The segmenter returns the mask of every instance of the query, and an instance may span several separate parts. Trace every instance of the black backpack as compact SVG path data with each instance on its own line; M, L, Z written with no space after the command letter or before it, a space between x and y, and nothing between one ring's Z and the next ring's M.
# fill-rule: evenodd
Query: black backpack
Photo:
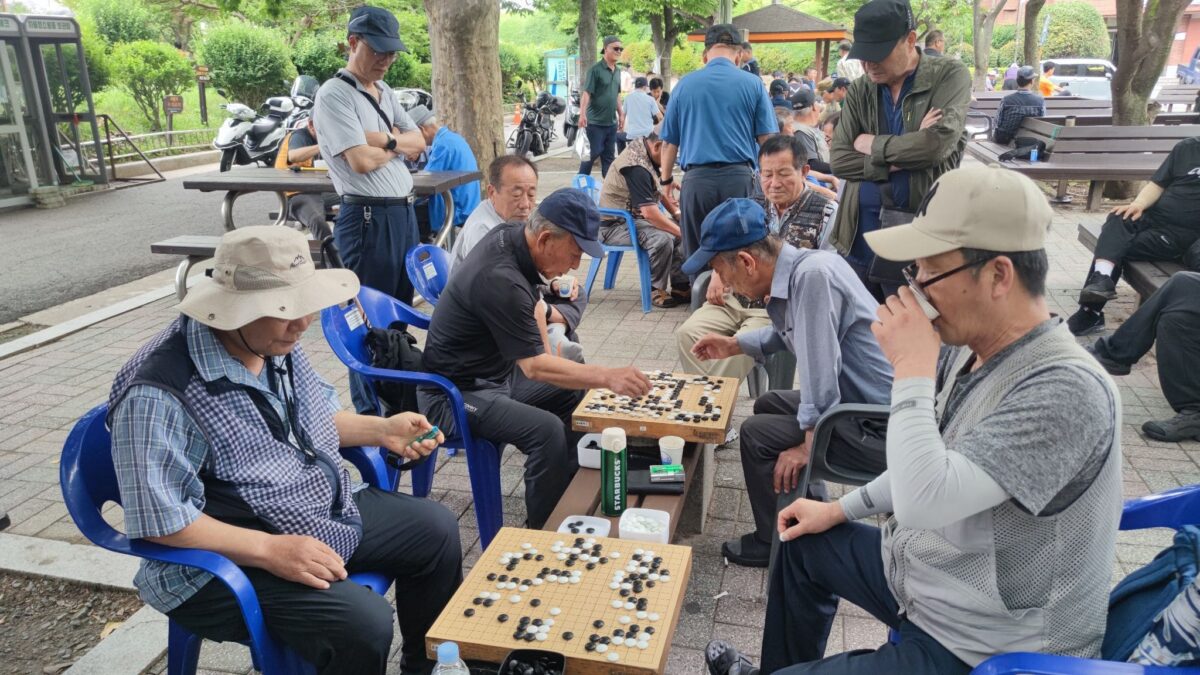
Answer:
M1035 147L1038 151L1040 160L1045 161L1049 156L1046 150L1046 146L1045 142L1038 139L1027 137L1016 137L1013 141L1015 148L1002 154L998 158L999 161L1007 161L1015 159L1029 159Z
M380 368L416 372L424 372L421 352L416 346L416 338L407 332L405 323L395 322L387 328L370 328L366 337L366 345L371 358L371 365ZM404 411L418 412L416 385L398 382L377 382L374 387L381 404L383 414L386 418Z

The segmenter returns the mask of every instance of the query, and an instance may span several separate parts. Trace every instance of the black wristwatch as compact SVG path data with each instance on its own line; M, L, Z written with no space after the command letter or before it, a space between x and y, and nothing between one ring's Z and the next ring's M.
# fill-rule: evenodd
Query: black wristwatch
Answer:
M393 136L389 136L388 141L385 146L385 149L389 151L395 151L397 144L397 139Z
M674 176L670 176L664 180L660 178L659 182L661 186L672 185L674 181Z

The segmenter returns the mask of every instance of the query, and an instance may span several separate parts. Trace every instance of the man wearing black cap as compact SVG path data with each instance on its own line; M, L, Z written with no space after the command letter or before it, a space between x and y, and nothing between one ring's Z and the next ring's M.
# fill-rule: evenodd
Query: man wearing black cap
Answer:
M603 41L602 58L587 71L581 97L579 127L585 129L590 147L590 159L580 163L579 174L589 175L597 158L601 161L602 177L606 175L615 157L618 128L624 126L624 114L618 100L621 89L621 73L618 62L623 50L620 40L617 36L606 36Z
M581 364L550 353L543 328L555 302L569 301L553 297L544 303L537 287L578 267L582 253L598 258L604 255L598 240L599 218L595 204L580 190L564 187L546 198L526 223L505 223L491 230L456 269L441 297L429 329L423 358L426 370L447 377L461 391L472 433L501 447L510 442L525 453L525 500L529 528L541 529L576 471L575 435L570 430L570 416L586 389L604 387L623 395L642 396L651 389L646 375L633 367L611 368ZM438 390L422 388L418 394L421 409L442 428L451 423L450 404Z
M344 265L356 273L362 283L405 302L412 302L413 288L403 263L408 251L420 242L412 199L413 180L403 161L406 155L415 159L425 148L425 139L402 107L396 103L391 88L382 80L399 52L407 50L399 37L399 23L388 10L366 6L354 10L348 25L349 56L346 67L324 83L316 95L314 113L321 156L325 158L335 190L341 196L341 206L334 231L336 244ZM351 372L351 391L357 411L366 412L376 409L361 379Z
M865 242L862 234L910 219L936 178L958 165L965 147L965 114L970 101L971 77L965 66L955 59L925 57L917 47L914 16L907 0L872 0L855 13L854 43L849 56L863 61L866 76L851 83L831 149L832 171L847 182L830 243L849 260L873 294L882 301L885 287L894 287L904 282L884 265L871 272L876 258Z
M994 142L1007 145L1012 142L1016 132L1026 117L1041 117L1045 115L1045 98L1032 90L1037 78L1036 70L1030 66L1023 66L1018 70L1016 80L1019 91L1008 95L1003 99L997 111L992 133Z
M701 223L710 211L728 198L749 197L754 191L754 168L759 145L778 130L773 108L760 79L737 69L741 38L732 24L717 24L708 29L705 36L704 68L683 77L673 92L673 102L667 109L660 134L664 141L659 181L665 195L669 195L674 187L673 171L677 161L686 174L680 200L684 254L689 255L698 248Z
M742 63L741 69L757 77L761 77L761 71L759 63L753 52L753 46L748 40L741 44L742 55L741 59Z

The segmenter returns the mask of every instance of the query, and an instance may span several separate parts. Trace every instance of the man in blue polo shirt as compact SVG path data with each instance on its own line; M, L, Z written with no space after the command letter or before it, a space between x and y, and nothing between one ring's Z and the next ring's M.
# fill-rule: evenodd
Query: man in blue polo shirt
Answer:
M736 61L741 49L741 39L732 24L718 24L708 29L705 37L704 68L682 78L672 94L673 102L667 109L660 135L664 141L659 181L665 196L669 196L674 187L672 174L676 161L687 174L680 196L684 256L690 256L698 247L701 224L710 211L730 197L749 198L754 190L754 168L759 145L778 130L774 110L760 79L738 68Z
M435 113L421 104L410 110L410 116L421 132L430 151L429 160L425 167L426 171L478 171L477 161L469 145L461 135L441 125ZM480 203L480 181L473 181L450 190L455 211L453 226L461 226ZM434 195L429 198L429 225L434 232L439 231L444 224L446 207L442 195Z

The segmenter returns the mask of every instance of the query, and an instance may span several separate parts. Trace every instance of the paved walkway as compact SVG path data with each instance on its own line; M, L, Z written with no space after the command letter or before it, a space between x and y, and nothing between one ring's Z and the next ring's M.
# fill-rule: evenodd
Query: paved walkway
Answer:
M170 300L163 300L101 323L38 349L0 360L0 509L9 511L13 533L77 543L85 542L66 513L58 488L58 456L74 420L105 399L114 373L142 343L164 327L176 314ZM736 447L718 451L717 486L705 533L680 541L694 547L695 559L685 605L669 661L668 673L702 673L702 647L713 637L728 638L754 655L758 650L764 611L764 572L723 565L719 543L750 529L752 521ZM679 365L672 332L686 318L686 308L641 314L636 289L636 269L626 264L613 291L598 288L579 332L590 362L607 365L635 364L643 369L675 369ZM1119 381L1124 405L1125 494L1128 498L1200 481L1200 443L1156 443L1139 434L1141 422L1173 414L1160 393L1152 354ZM1048 244L1051 266L1049 281L1051 308L1064 315L1073 310L1072 299L1091 255L1075 241L1075 226L1083 215L1077 211L1059 212ZM465 462L461 456L440 460L432 496L459 515L467 566L480 555ZM830 652L877 646L885 640L884 627L859 609L844 605L829 642ZM1167 532L1122 533L1113 577L1119 577L1151 559L1169 539ZM501 468L507 524L519 524L523 518L522 455L510 452ZM343 392L344 403L349 407L346 373L325 344L316 324L303 342L317 369ZM201 656L202 672L245 673L250 669L247 651L239 646L206 644ZM1122 285L1120 299L1109 307L1110 324L1122 320L1133 309L1133 292ZM750 413L750 401L743 396L735 412L738 425ZM109 506L113 522L120 522L119 509Z

